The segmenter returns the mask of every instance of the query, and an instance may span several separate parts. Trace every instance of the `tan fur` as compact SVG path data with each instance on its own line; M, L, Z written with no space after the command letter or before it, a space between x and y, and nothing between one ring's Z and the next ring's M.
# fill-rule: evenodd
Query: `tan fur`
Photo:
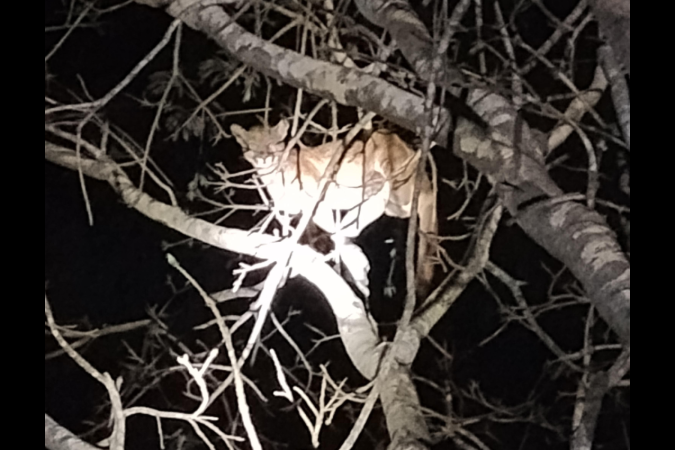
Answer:
M395 134L384 131L377 131L365 142L357 141L349 148L339 169L318 207L313 219L316 224L327 232L353 238L359 235L363 229L384 214L393 217L410 218L415 182L415 176L420 155L409 147ZM253 165L277 208L289 214L298 214L319 195L318 188L321 179L333 154L340 147L338 142L327 143L316 147L293 148L284 160L285 141L289 128L288 121L282 121L272 129L259 126L247 131L237 125L232 126L231 131L243 150L245 159ZM422 181L418 211L420 220L420 233L417 270L418 292L424 295L428 292L433 274L433 262L429 259L431 248L429 237L437 234L436 196L429 178L425 175ZM336 224L336 211L347 211L340 223Z

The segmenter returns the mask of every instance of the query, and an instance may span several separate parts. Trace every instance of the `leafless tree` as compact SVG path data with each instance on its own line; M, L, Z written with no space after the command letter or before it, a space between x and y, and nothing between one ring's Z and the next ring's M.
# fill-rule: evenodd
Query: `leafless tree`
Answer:
M630 298L630 2L626 0L571 0L567 2L470 0L156 0L115 1L73 0L65 2L59 25L46 25L45 90L45 160L68 170L77 180L91 226L98 226L89 193L105 184L131 211L180 234L187 240L166 244L175 298L196 292L212 318L192 328L189 337L179 336L168 323L171 307L148 308L148 320L98 329L76 329L57 322L59 306L45 290L45 333L59 345L46 352L46 372L51 360L68 357L105 388L108 398L103 421L80 441L45 415L45 446L51 450L91 448L82 441L108 436L102 445L118 450L132 445L132 417L155 417L159 442L170 448L313 448L463 449L569 447L574 450L631 447L627 427L631 333ZM410 219L405 258L392 258L386 289L393 298L384 317L396 314L391 328L357 294L338 267L307 238L320 197L304 209L299 221L287 222L254 173L237 160L241 152L227 131L232 123L254 124L256 114L268 125L280 117L292 117L293 125L285 153L304 142L340 141L344 150L375 122L418 137L423 169L434 178L441 224L436 255L437 286L427 298L416 298L414 260L417 218ZM120 17L124 14L166 24L155 45L103 94L92 92L86 77L70 83L54 68L93 31L123 20L129 35L151 35L141 22ZM484 391L479 384L455 379L454 364L493 344L506 348L513 329L528 329L548 355L527 398L515 405ZM466 354L454 354L447 320L459 298L468 304L479 289L501 318ZM224 292L210 292L175 251L195 243L239 255L235 272L222 275L233 284ZM331 336L332 323L318 329L291 311L276 315L278 292L296 278L313 285L334 316L337 336ZM91 363L86 351L96 340L145 329L141 346L125 344L128 357L113 376ZM165 149L185 144L203 149L202 165L190 172ZM148 130L116 122L116 111L131 103L147 121ZM354 372L341 382L340 355L316 357L329 344L343 349ZM270 431L286 414L295 426L293 442L284 442ZM324 196L342 158L338 151L318 183ZM526 254L498 241L506 237L539 246ZM547 274L544 281L519 269L527 265ZM161 387L178 382L184 391L179 396ZM509 358L523 362L522 349L508 348ZM156 402L155 392L177 399ZM497 380L501 369L496 361L490 369ZM615 420L602 420L609 407ZM189 184L171 178L189 176Z

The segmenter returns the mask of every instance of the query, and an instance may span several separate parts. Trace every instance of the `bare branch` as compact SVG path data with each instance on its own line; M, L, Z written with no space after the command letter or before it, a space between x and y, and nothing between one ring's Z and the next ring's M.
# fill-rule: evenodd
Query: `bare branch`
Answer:
M618 386L629 371L631 366L631 351L627 347L608 371L591 375L587 386L582 386L584 394L580 400L582 413L580 419L578 427L574 430L574 436L571 443L571 450L587 450L593 447L597 422L602 408L603 400L610 390Z
M260 233L252 234L247 230L220 227L201 219L190 217L177 207L167 205L138 190L123 172L111 163L83 159L84 175L94 175L109 174L108 181L125 203L147 217L185 235L218 248L263 259L272 260L278 258L279 245L283 245L278 238ZM330 304L336 318L341 337L349 355L358 370L368 379L372 379L376 376L382 352L379 337L371 322L363 304L339 275L323 261L323 257L302 246L295 249L291 263L293 269L292 276L300 274L316 285L322 292ZM77 171L75 152L45 142L45 159ZM221 392L216 391L211 400L212 402Z
M169 5L167 12L173 16L182 20L191 27L204 33L242 62L262 73L285 83L291 86L347 106L356 106L376 113L407 129L414 130L423 128L427 121L427 113L424 107L424 99L361 71L314 59L270 43L248 32L236 23L232 19L222 8L218 0L176 0ZM445 110L438 110L440 132L435 140L441 144L446 142L450 125L450 114Z

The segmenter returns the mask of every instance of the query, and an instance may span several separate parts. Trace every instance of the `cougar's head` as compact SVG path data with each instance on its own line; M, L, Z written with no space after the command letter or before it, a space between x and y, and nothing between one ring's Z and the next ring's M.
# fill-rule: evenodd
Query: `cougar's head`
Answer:
M254 126L248 131L236 124L231 126L231 131L233 135L242 148L244 158L257 169L268 168L272 167L278 164L286 145L285 142L290 126L288 121L282 119L276 126L271 128L266 126Z

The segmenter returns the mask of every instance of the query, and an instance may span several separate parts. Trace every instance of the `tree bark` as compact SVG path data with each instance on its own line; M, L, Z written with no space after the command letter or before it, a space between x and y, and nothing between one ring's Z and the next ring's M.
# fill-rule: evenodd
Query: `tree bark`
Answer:
M595 16L599 22L601 33L612 49L615 57L625 72L629 75L631 74L631 5L630 0L591 0L590 4Z
M45 448L49 450L99 450L99 449L81 440L69 431L61 426L45 413Z

